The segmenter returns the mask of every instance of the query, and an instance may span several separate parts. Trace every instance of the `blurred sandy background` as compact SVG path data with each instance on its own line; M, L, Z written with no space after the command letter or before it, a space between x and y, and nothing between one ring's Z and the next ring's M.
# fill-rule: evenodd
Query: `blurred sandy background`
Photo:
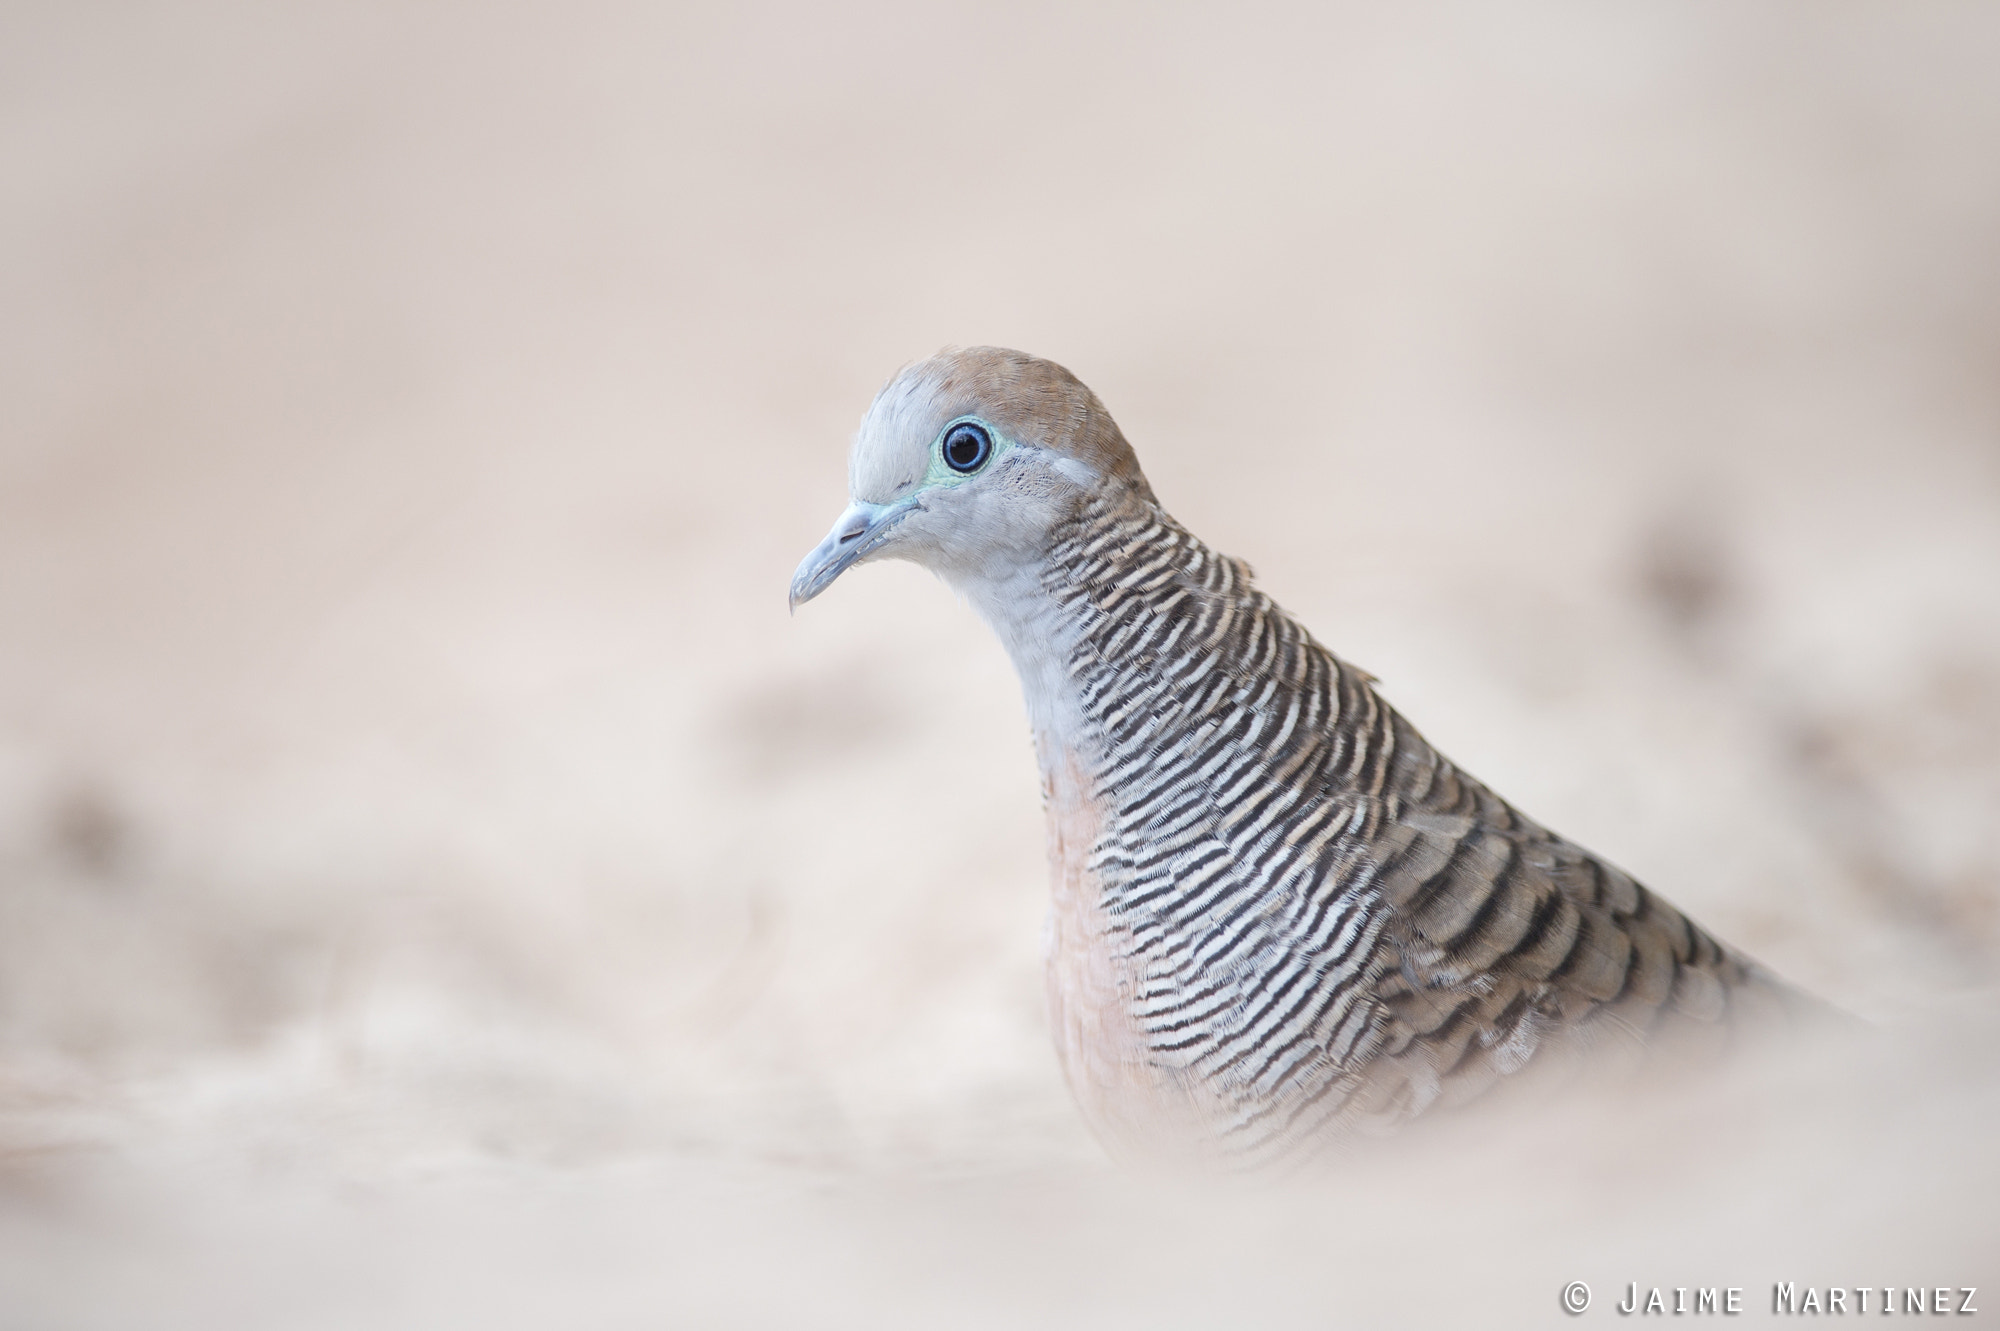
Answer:
M1626 1284L1741 1285L1760 1316L1772 1282L2000 1285L2000 824L2000 9L1988 4L1709 3L1238 7L14 4L0 16L0 1325L12 1328L1549 1324L1563 1281L1589 1279L1603 1321ZM1033 764L1011 668L972 613L909 567L867 568L788 620L787 576L841 507L851 427L891 370L948 342L1010 344L1064 361L1111 405L1169 508L1264 582L1465 766L1783 972L1882 1025L1873 1048L1651 1108L1626 1105L1399 1149L1293 1192L1199 1194L1116 1176L1074 1118L1040 1026L1042 847Z

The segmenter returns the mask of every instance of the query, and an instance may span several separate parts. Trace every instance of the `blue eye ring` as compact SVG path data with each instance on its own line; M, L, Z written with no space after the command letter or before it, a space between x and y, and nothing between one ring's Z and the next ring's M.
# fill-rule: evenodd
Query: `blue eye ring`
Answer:
M940 454L945 464L955 472L966 475L975 473L985 466L994 453L990 432L976 422L962 421L950 426L940 442Z

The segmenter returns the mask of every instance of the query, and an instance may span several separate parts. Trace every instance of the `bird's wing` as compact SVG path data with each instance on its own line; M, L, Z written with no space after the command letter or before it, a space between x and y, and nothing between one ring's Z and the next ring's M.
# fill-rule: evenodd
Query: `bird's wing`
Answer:
M1802 999L1762 969L1719 943L1680 911L1617 869L1523 817L1461 775L1456 809L1407 808L1381 826L1370 848L1374 883L1390 913L1384 936L1400 955L1375 982L1384 1022L1377 1054L1386 1065L1384 1091L1402 1104L1381 1106L1407 1115L1437 1098L1461 1099L1557 1045L1622 1045L1634 1051L1663 1043L1719 1043L1752 1011L1761 1018L1796 1005Z

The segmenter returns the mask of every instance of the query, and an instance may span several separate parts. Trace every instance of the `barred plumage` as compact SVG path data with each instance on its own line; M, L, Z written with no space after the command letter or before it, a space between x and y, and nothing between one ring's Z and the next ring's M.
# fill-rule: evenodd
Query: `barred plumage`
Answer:
M798 573L793 601L810 598L847 565L880 552L920 559L960 586L1001 633L1021 672L1044 776L1053 878L1048 994L1058 1050L1081 1106L1108 1143L1137 1151L1206 1149L1252 1163L1311 1148L1347 1129L1393 1125L1566 1051L1723 1032L1747 1009L1784 1010L1799 997L1622 873L1530 821L1438 754L1375 691L1371 677L1336 658L1253 584L1248 566L1211 551L1162 510L1101 403L1063 370L1014 352L951 352L904 371L877 400L855 449L856 505ZM969 421L994 439L992 458L962 480L933 442Z
M1256 1156L1317 1135L1334 1121L1418 1114L1448 1087L1518 1070L1557 1029L1615 1020L1624 1036L1642 1035L1665 1019L1716 1021L1757 973L1639 885L1521 816L1433 751L1355 668L1338 660L1252 584L1245 566L1214 554L1150 503L1094 500L1053 534L1044 583L1073 628L1066 647L1086 726L1087 777L1106 814L1086 867L1098 880L1107 925L1132 975L1132 1009L1156 1063L1187 1082L1226 1149Z

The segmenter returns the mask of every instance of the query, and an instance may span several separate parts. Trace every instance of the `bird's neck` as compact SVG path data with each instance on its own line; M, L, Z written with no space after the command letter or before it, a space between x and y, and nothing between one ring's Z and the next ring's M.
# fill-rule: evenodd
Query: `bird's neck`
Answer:
M1076 769L1103 770L1123 714L1176 688L1172 679L1194 663L1193 652L1215 644L1198 642L1188 630L1198 623L1216 625L1215 604L1253 597L1248 566L1211 551L1153 503L1127 490L1086 503L1052 531L1039 558L991 573L965 592L1003 641L1018 672L1045 779ZM1174 709L1185 713L1190 699L1179 696Z
M1040 564L1024 563L961 588L1004 645L1019 676L1031 729L1045 774L1065 750L1073 748L1085 729L1078 692L1069 676L1080 631L1073 612L1048 590Z

